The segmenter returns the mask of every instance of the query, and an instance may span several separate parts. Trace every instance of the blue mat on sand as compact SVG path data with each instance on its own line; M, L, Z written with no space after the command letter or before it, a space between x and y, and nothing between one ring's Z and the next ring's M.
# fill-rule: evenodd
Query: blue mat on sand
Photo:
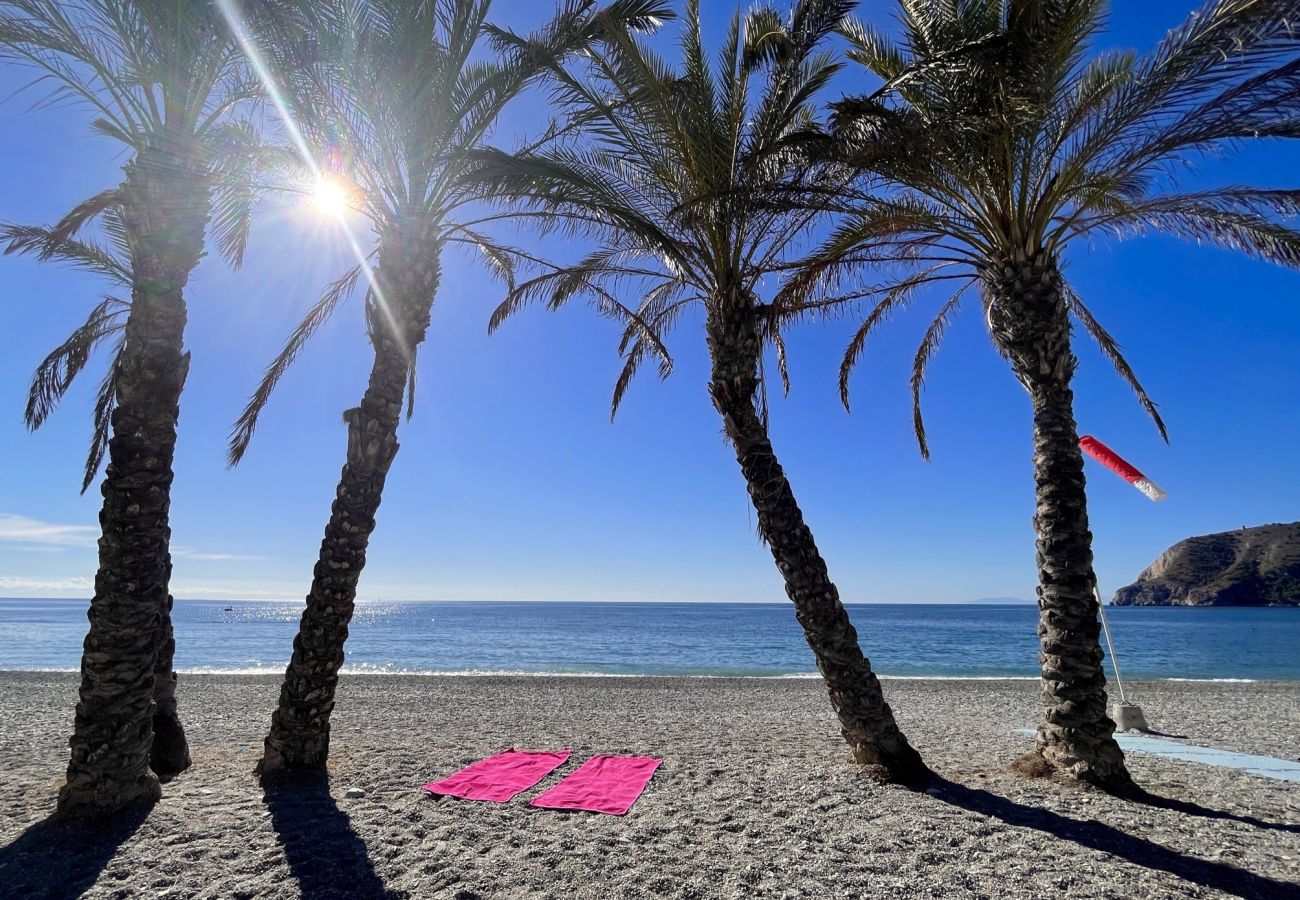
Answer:
M1300 782L1300 761L1282 759L1234 752L1137 735L1116 734L1115 738L1122 750L1149 754L1209 765L1237 769L1253 775L1270 778ZM1015 729L1015 733L1031 735L1035 734L1034 729Z

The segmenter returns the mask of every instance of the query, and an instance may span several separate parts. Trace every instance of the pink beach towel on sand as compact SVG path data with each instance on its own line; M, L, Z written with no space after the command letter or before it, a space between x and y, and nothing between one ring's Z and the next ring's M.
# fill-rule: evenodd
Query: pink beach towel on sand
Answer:
M480 760L442 780L424 785L422 789L432 794L456 796L465 799L505 803L519 793L532 787L557 768L565 763L570 755L570 750L554 751L523 751L511 749Z
M588 760L574 772L531 802L531 806L544 808L589 811L621 816L628 812L643 791L662 760L657 758L597 755Z

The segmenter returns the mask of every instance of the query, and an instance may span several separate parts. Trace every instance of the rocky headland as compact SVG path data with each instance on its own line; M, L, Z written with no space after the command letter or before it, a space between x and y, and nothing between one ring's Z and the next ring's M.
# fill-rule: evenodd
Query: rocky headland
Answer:
M1117 591L1113 601L1114 605L1251 606L1300 606L1300 522L1286 524L1271 524L1188 538L1170 547L1139 575L1136 582Z

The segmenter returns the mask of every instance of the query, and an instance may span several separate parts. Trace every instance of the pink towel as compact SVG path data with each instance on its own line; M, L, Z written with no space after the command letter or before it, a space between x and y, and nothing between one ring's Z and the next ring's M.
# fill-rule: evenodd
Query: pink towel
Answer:
M581 810L618 815L627 814L663 760L650 757L628 757L597 755L588 760L574 772L531 802L531 806L544 808Z
M571 750L553 751L521 751L511 749L476 762L445 779L424 785L422 789L436 795L449 795L466 799L505 803L517 794L534 786L547 775L566 762Z

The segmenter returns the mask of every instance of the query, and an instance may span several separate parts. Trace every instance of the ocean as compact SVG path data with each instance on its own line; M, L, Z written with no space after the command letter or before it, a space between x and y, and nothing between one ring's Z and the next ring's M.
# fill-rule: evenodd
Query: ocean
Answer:
M790 604L441 602L360 602L347 644L346 672L484 674L488 673L794 677L815 675L814 663ZM1257 680L1300 680L1300 609L1256 608L1122 608L1108 608L1122 674L1127 678ZM871 605L849 606L863 648L880 674L897 677L1034 677L1037 672L1036 609L1031 605ZM288 659L302 606L301 602L220 601L177 601L173 618L177 641L176 666L181 672L280 673ZM0 599L0 670L77 670L86 626L86 600Z

